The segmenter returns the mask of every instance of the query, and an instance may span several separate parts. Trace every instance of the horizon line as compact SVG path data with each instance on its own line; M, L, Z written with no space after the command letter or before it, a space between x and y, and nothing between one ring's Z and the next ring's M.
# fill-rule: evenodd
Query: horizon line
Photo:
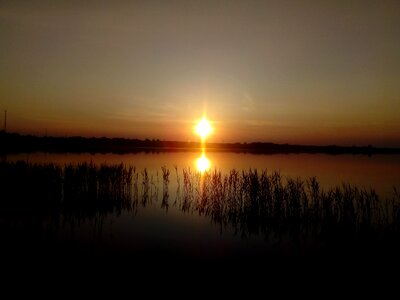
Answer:
M108 140L116 139L130 141L153 142L164 142L201 144L201 141L189 140L170 140L155 138L146 138L142 139L135 137L118 137L100 136L68 135L63 136L59 135L46 135L24 134L16 132L11 132L3 130L0 130L0 134L13 135L18 135L22 137L49 138L53 138L68 139L72 138L93 139L110 139ZM279 143L268 141L261 141L257 140L259 141L243 142L238 141L234 142L206 142L206 144L213 145L213 144L226 145L250 145L259 144L283 146L304 147L317 147L321 148L328 147L351 148L366 148L383 149L387 149L400 150L400 147L384 147L380 146L376 147L371 144L357 145L348 146L337 144L329 144L317 145L317 144Z

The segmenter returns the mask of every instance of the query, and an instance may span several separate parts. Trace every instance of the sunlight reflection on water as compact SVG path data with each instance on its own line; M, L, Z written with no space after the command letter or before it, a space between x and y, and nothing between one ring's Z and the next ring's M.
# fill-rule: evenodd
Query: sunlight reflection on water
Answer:
M122 163L135 166L137 170L145 169L156 178L161 171L161 167L164 166L171 170L171 183L176 182L175 166L180 173L184 167L199 171L198 164L200 159L202 168L209 163L208 170L218 169L224 174L228 174L232 168L239 171L257 168L259 170L278 171L284 176L295 178L299 177L305 180L315 175L323 188L329 188L344 182L366 188L374 188L379 194L392 195L394 186L399 186L400 162L400 155L374 155L370 157L363 155L353 155L349 154L339 155L315 154L282 154L264 155L244 153L218 152L209 149L204 157L208 160L202 158L203 154L193 151L145 152L126 154L116 154L112 153L100 154L83 153L79 154L69 153L36 153L7 155L7 161L23 160L33 163L53 163L62 165L89 162L96 164L117 164Z
M264 155L223 152L202 149L202 152L144 152L133 154L51 154L41 153L10 155L5 159L9 162L23 160L32 163L52 163L60 165L91 162L95 165L107 164L112 165L123 163L128 166L134 166L132 177L132 190L128 190L131 200L127 209L120 209L118 199L110 198L107 205L94 206L78 204L87 198L77 195L77 199L65 191L76 191L68 188L69 180L64 187L64 195L72 196L60 203L67 206L59 215L41 219L42 214L35 214L39 228L37 232L51 236L57 241L70 247L83 247L84 251L111 251L119 255L124 252L128 255L135 253L145 254L155 251L201 257L208 253L209 257L221 257L242 252L250 255L275 251L295 253L320 241L307 239L305 234L304 241L298 251L297 240L290 237L291 232L282 231L279 223L262 223L258 217L260 210L252 210L246 195L251 195L253 190L246 188L252 185L252 181L239 179L245 177L249 179L255 178L251 174L261 176L261 171L267 169L269 175L276 170L281 173L284 186L287 178L302 178L304 184L299 187L307 189L306 182L311 176L316 176L322 187L327 188L346 182L361 188L374 187L378 193L391 195L394 186L399 186L400 162L400 155L378 155L371 157L359 155L286 154ZM104 174L99 171L98 184L103 183L102 194L90 194L101 203L110 187L104 179ZM87 189L84 180L81 193L90 193L90 183ZM76 205L82 208L75 213L73 209ZM30 202L40 202L41 197L37 197ZM232 175L232 183L224 175ZM256 167L260 172L251 173ZM242 190L237 194L237 187ZM81 187L80 181L76 186Z
M200 173L203 173L210 170L211 166L211 162L206 156L206 152L204 146L202 149L202 153L200 157L196 159L196 163L197 169Z

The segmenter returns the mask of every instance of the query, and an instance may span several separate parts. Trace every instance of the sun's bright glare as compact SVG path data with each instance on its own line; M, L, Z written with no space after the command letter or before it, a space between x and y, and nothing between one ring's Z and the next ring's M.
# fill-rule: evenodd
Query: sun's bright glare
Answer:
M210 134L212 130L212 128L208 120L204 117L203 118L197 125L196 128L196 133L200 135L202 140L203 140L207 137L206 136Z
M197 160L197 168L202 174L210 168L210 162L207 158L203 152L203 155L199 158Z

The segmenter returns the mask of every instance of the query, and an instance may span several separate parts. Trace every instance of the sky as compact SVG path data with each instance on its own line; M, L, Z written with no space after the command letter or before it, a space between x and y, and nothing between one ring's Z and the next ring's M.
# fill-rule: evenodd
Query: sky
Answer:
M148 1L0 1L0 120L4 120L3 111L7 109L7 131L28 134L66 136L82 135L191 141L199 139L194 133L195 122L205 114L215 128L208 140L214 142L266 142L329 145L364 145L400 147L400 1L250 1Z

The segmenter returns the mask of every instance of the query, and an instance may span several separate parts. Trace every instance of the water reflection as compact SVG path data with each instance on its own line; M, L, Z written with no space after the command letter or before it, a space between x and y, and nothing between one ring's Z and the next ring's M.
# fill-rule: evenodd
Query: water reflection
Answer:
M205 148L202 148L202 154L198 159L197 157L196 162L197 170L202 174L208 170L209 170L211 165L211 161L206 157Z
M335 244L343 238L347 253L348 241L366 241L368 246L399 245L400 219L400 194L396 192L391 198L379 198L375 191L344 184L324 191L315 177L304 180L282 176L279 172L232 170L225 174L220 171L202 173L211 166L203 148L201 155L197 160L200 174L189 168L175 169L176 177L170 180L170 171L166 166L161 167L161 175L121 164L112 165L87 163L59 166L52 164L32 164L24 162L0 164L0 229L2 241L1 257L13 254L20 249L36 249L46 257L49 251L59 257L70 255L70 249L76 249L76 257L82 257L80 251L102 253L114 252L118 257L125 248L130 258L133 251L151 253L156 248L165 247L168 258L171 252L168 234L174 241L181 239L179 247L184 250L192 247L193 232L186 229L199 221L196 215L207 217L222 230L227 230L246 239L260 236L271 244L257 244L257 249L266 249L270 246L294 242L295 248L285 251L296 251L309 243L324 241ZM167 216L153 209L155 204L168 212L168 221L158 221ZM174 203L169 204L170 186L176 187ZM220 252L219 241L215 241L216 256ZM3 245L9 245L9 252L3 253ZM211 241L211 233L204 236L207 241ZM233 251L241 249L242 245L237 245Z

